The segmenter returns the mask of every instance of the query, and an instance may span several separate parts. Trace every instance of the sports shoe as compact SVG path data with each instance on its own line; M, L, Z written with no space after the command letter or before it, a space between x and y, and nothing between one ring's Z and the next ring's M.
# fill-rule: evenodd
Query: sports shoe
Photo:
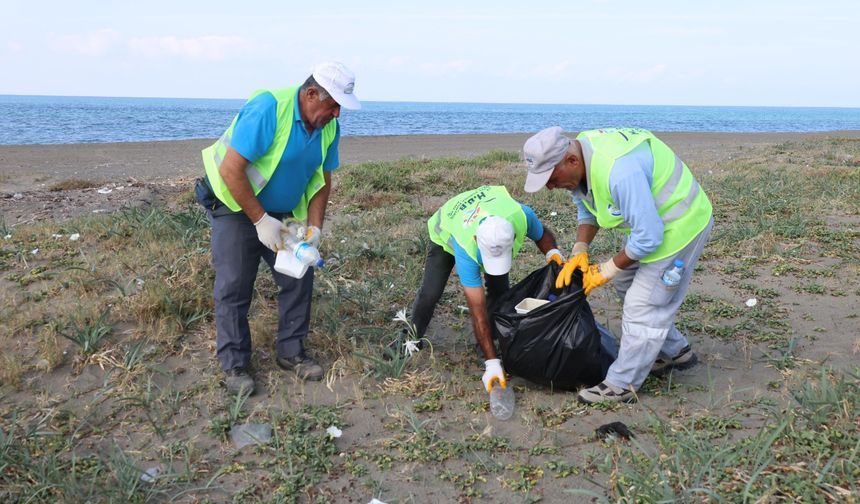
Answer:
M252 396L255 392L255 381L244 368L235 368L225 372L225 385L229 393L233 394L248 393Z
M287 358L277 357L277 363L282 369L295 372L301 380L312 381L320 381L324 375L324 369L311 357L303 351L296 356Z
M636 397L632 391L628 389L626 390L615 386L605 381L604 381L592 387L583 389L578 394L578 401L585 404L591 404L599 402L619 402L628 403L636 401Z
M698 359L695 353L691 351L691 346L687 344L675 357L670 359L658 358L651 367L650 373L659 376L674 370L680 370L687 369L697 364Z

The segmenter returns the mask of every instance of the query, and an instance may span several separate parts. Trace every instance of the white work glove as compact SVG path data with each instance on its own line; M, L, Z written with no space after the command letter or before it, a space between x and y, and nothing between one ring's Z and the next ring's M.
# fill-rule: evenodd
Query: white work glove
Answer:
M264 213L262 217L254 224L257 232L258 238L265 246L274 252L284 248L284 244L282 235L288 232L286 225L281 221Z
M554 248L550 250L545 254L547 264L554 261L557 265L561 266L565 263L565 258L562 252L558 248Z
M310 225L305 229L304 240L306 242L315 248L319 248L320 240L321 242L321 230L316 226Z
M493 387L493 383L497 382L502 388L506 388L506 380L503 368L502 368L500 359L491 359L485 361L485 372L482 378L483 383L487 392L491 392Z

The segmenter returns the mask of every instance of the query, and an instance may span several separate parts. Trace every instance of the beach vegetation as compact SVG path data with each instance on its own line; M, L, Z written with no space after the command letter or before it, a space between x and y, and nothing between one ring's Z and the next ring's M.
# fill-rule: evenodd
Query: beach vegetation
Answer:
M860 491L860 373L853 306L860 304L860 171L845 161L859 157L859 143L836 139L822 143L799 142L753 146L690 166L714 203L716 227L676 323L692 340L702 362L692 370L648 378L638 393L639 404L580 405L572 393L511 379L518 400L513 418L504 424L491 418L480 379L483 364L472 339L470 317L455 277L450 280L436 310L425 347L410 353L415 336L407 312L422 276L429 216L451 195L481 184L504 184L554 231L563 249L571 249L577 222L568 194L558 191L525 194L519 153L496 152L474 158L412 159L345 166L338 171L321 247L327 266L317 272L308 349L329 368L323 382L305 384L278 370L273 346L277 324L277 288L262 263L249 314L255 348L251 366L260 391L254 396L227 394L216 358L207 214L183 193L167 203L59 220L20 223L0 218L0 346L0 502L337 502L353 500L474 502L483 499L556 502L585 497L604 502L708 501L728 502L815 501L850 502ZM617 332L621 307L608 286L589 296L596 319ZM264 423L272 427L271 443L235 449L229 433L240 423ZM511 272L513 283L546 262L531 243L526 243ZM623 234L601 231L589 252L596 261L619 249ZM597 438L595 427L620 419L637 435L633 439ZM342 438L329 434L329 426L343 431Z

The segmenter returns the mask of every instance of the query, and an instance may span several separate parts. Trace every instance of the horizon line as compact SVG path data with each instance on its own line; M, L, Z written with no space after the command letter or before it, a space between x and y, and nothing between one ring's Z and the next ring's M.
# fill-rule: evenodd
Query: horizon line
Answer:
M775 108L856 109L860 109L860 106L808 105L724 105L702 104L644 104L622 103L571 103L503 102L459 101L387 100L360 100L364 103L408 103L431 104L467 104L490 105L526 105L549 106L598 106L621 107L629 106L640 107L704 107L727 108ZM200 100L245 101L248 98L177 97L179 96L121 96L87 95L22 94L12 94L0 93L0 97L25 97L48 98L98 98L121 99L141 99Z

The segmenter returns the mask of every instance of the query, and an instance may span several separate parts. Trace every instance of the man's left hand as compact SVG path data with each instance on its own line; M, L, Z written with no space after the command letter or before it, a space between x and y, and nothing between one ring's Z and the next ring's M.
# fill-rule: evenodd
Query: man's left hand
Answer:
M589 265L583 276L583 288L586 296L595 288L608 283L621 270L615 264L611 257L608 261L600 264L593 264Z
M545 255L547 263L554 262L561 267L564 263L565 259L563 255L559 249L555 248L549 250Z
M321 240L321 230L317 226L309 225L306 229L304 237L304 241L316 248L318 248Z

